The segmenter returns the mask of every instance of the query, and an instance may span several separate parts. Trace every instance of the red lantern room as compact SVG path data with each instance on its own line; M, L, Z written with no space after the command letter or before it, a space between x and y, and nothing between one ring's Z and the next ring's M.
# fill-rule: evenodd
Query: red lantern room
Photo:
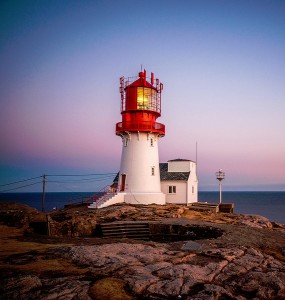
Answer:
M157 133L163 137L165 134L165 124L157 123L156 120L161 114L161 93L163 88L163 84L159 82L159 79L154 79L153 73L151 73L150 84L147 80L145 69L144 72L140 72L138 77L134 82L130 83L130 78L126 79L122 76L120 79L121 107L122 121L116 124L116 134L119 135L125 132L150 132Z

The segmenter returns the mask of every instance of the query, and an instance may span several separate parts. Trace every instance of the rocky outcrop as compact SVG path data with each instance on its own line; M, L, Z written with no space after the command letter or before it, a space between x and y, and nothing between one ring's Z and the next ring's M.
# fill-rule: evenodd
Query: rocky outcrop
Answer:
M75 210L54 211L49 217L57 224L58 236L68 236L62 233L70 231L75 238L69 239L48 237L50 243L55 243L51 248L21 253L0 256L0 299L7 299L158 299L241 299L285 299L285 231L283 225L271 222L265 218L259 216L189 212L186 207L172 205L168 206L137 206L119 205L102 210ZM129 239L80 238L80 236L90 236L99 222L148 220L162 228L181 229L178 233L191 237L195 228L195 241L170 241L166 242L148 241L137 241ZM21 238L23 243L29 242L30 248L37 242L42 242L42 238L29 236ZM220 234L197 236L203 227L208 233L209 229ZM75 245L61 245L65 240ZM3 242L7 242L7 234Z
M187 220L211 222L212 223L220 223L244 225L250 226L254 228L266 228L270 229L275 228L281 228L285 229L284 225L275 223L270 221L265 217L252 215L225 214L219 213L190 211L188 207L170 204L162 206L163 205L136 205L119 204L96 210L85 209L81 210L79 208L60 210L49 213L50 234L53 236L62 236L81 237L94 236L96 229L96 225L102 223L106 223L118 221L160 221L168 219L176 219L187 218Z
M39 214L37 210L37 209L29 207L29 206L24 204L13 202L1 202L0 205L0 224L4 224L10 226L14 226L21 227L26 225L27 226L29 221L29 217L32 216L37 215Z
M119 221L160 221L168 219L178 219L185 218L188 220L230 224L245 225L255 228L266 228L270 229L277 228L285 229L285 225L272 222L264 217L256 215L244 215L224 213L203 212L191 211L188 207L171 204L165 205L135 205L119 204L96 210L89 209L85 206L52 211L47 214L40 213L35 209L23 204L17 203L1 203L0 208L0 224L5 224L11 226L33 226L32 222L36 223L49 221L49 235L61 237L67 236L72 237L83 237L94 236L97 224Z
M5 299L15 299L20 295L29 295L29 299L99 299L97 295L109 295L113 294L112 288L120 289L115 294L122 293L126 299L252 299L285 299L285 263L252 248L228 246L219 248L215 246L202 248L197 252L181 251L182 244L176 244L174 249L173 244L143 243L134 243L120 242L109 244L85 246L62 247L48 251L48 256L59 257L70 260L75 265L89 270L88 275L51 278L41 278L34 275L26 275L5 279L4 287L1 292ZM108 299L123 299L114 297Z

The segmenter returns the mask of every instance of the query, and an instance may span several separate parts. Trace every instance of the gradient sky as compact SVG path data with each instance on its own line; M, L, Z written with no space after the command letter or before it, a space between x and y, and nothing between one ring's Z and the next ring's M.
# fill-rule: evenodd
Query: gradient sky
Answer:
M46 174L80 174L117 172L119 168L122 142L115 134L115 123L121 120L120 109L119 76L136 76L142 65L148 73L153 72L164 84L162 99L162 117L157 121L166 124L166 136L159 141L160 162L176 158L196 159L196 140L198 144L198 170L200 190L218 190L215 172L222 168L226 173L224 190L285 190L285 1L280 0L168 1L62 1L8 1L0 2L0 178L1 190L7 187L2 184ZM91 182L85 186L71 185L67 187L72 191L80 190L93 191L100 189L106 182ZM62 186L47 185L47 191L61 190ZM40 190L40 186L18 190L18 192Z

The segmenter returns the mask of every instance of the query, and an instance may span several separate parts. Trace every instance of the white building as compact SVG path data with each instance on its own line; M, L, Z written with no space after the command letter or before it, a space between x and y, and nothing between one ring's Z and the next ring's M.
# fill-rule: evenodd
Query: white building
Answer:
M175 160L170 160L166 163L160 163L160 176L161 190L166 196L166 203L182 204L186 205L198 201L198 182L196 166L196 162L190 160L184 159L173 159Z
M197 175L196 162L185 159L173 159L175 160L170 160L166 163L160 163L159 165L160 189L165 198L165 203L160 204L171 204L169 203L186 205L198 201L198 180ZM128 187L126 184L124 192L120 192L119 177L119 172L114 180L112 187L108 193L100 198L98 201L90 205L90 208L101 208L118 203L147 204L152 204L151 202L147 203L146 202L142 193L139 198L136 193L134 194L128 191ZM144 184L143 180L140 184ZM157 201L152 202L157 204Z

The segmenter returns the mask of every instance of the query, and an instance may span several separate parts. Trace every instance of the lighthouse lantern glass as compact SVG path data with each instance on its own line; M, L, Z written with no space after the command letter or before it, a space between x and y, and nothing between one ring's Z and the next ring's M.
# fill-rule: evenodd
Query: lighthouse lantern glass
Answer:
M154 89L141 87L138 87L137 90L137 109L142 110L152 110L156 111L158 110L157 97L157 93Z

